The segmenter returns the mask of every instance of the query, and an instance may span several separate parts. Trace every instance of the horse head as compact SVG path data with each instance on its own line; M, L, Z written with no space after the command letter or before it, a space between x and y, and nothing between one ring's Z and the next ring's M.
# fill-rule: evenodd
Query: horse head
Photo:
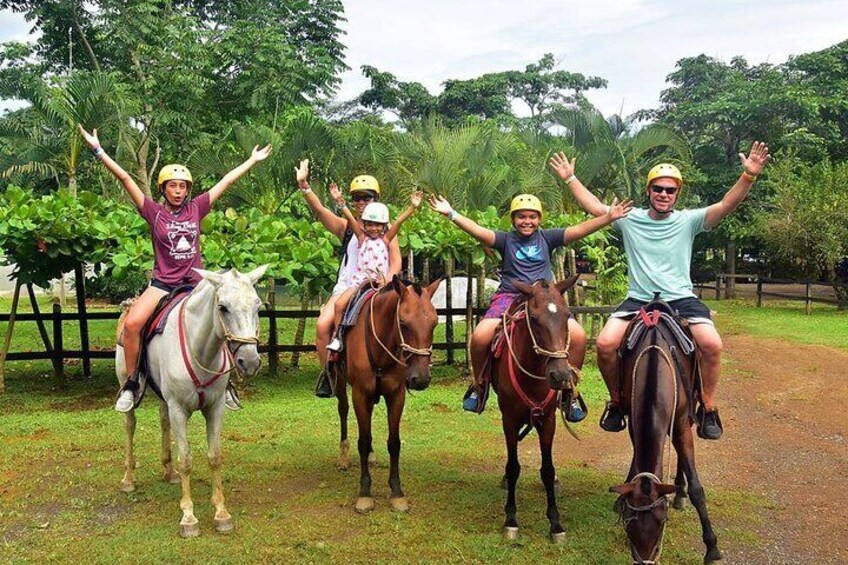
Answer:
M432 298L441 280L436 280L425 288L415 284L406 285L396 274L392 279L391 286L399 296L397 310L397 326L403 356L406 362L408 387L413 390L423 390L428 387L431 379L430 372L430 364L433 335L438 320L435 308L432 303Z
M225 340L239 372L252 377L258 370L261 362L257 349L259 332L259 310L261 301L253 285L264 275L268 265L263 265L247 273L241 273L234 269L220 273L199 269L195 269L203 278L214 287L214 301L215 315L218 322L213 326L221 339Z
M568 360L568 350L570 343L568 324L571 312L562 294L574 285L580 274L574 276L554 284L544 280L537 281L532 285L516 281L512 284L527 298L526 305L527 325L535 353L546 358L544 374L550 387L557 390L570 390L576 382L576 375Z
M655 562L659 555L662 537L668 514L667 496L675 492L675 485L664 484L655 476L649 473L640 473L629 482L610 488L610 492L614 492L620 495L615 504L615 508L624 526L629 542L633 563Z

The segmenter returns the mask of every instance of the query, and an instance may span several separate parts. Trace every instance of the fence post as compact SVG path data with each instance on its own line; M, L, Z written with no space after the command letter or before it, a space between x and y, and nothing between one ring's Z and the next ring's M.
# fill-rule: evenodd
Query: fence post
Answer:
M0 350L0 393L3 393L5 389L5 365L6 359L11 342L19 300L21 283L19 279L16 281L9 321L7 327L2 350Z
M763 283L762 279L758 278L757 281L757 307L761 307L762 303L762 287Z
M454 259L452 255L448 255L445 260L446 290L445 296L446 300L446 307L449 313L446 319L446 327L445 334L448 345L447 354L447 364L454 364L454 351L452 347L454 340L454 334L452 308L453 310L452 297L452 283L454 263Z
M278 371L279 357L277 347L277 329L275 299L275 281L272 280L270 288L268 292L269 318L268 356L269 360L269 371L272 376L276 376Z
M811 298L812 294L811 293L811 284L809 280L806 283L805 295L806 309L806 314L809 315L811 314L811 307L812 303Z
M64 357L62 327L62 309L60 304L57 302L53 304L52 326L53 324L53 356L54 376L60 384L64 384L64 376L63 359Z
M82 354L83 373L86 378L91 376L90 349L87 314L85 300L85 286L84 273L81 262L75 266L75 286L78 312Z
M716 281L715 296L715 300L721 300L722 275L718 273L716 273Z

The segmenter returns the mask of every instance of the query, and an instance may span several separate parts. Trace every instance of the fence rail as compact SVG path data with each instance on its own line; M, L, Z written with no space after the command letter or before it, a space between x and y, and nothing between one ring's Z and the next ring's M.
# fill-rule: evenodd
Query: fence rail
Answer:
M793 301L804 301L806 305L806 312L810 315L813 302L834 305L839 305L838 299L818 296L813 296L813 289L818 286L822 287L833 288L834 284L824 281L784 279L763 277L756 274L738 274L716 273L715 284L699 283L694 286L702 295L704 290L715 291L715 300L721 300L724 283L729 279L737 280L742 279L756 284L757 307L761 307L763 298L776 298ZM776 286L795 285L804 287L804 294L766 290L768 285ZM848 289L848 283L843 283L836 286Z

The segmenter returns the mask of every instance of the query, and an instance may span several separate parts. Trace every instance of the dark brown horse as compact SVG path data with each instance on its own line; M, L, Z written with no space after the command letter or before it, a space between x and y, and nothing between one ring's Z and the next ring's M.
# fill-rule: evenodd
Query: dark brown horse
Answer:
M616 509L624 525L629 542L633 563L656 563L661 555L663 533L668 514L667 495L676 493L673 505L680 510L687 493L699 515L706 551L704 562L709 563L722 558L708 515L705 492L696 472L692 428L694 420L692 409L696 396L696 366L694 344L686 331L676 322L670 309L664 302L655 301L644 308L630 324L621 347L622 367L620 387L623 410L628 417L633 456L626 483L609 489L620 495L616 503ZM664 484L664 452L668 435L677 454L676 485Z
M514 305L504 317L504 349L498 357L493 359L492 373L495 381L507 450L505 478L508 493L505 508L504 537L511 540L517 538L519 527L516 515L515 489L520 472L518 456L518 442L532 427L538 431L542 460L540 472L547 496L547 516L551 524L550 533L553 542L564 543L565 536L555 498L555 471L552 458L552 446L556 425L556 408L559 403L559 391L566 393L573 391L578 377L568 358L569 340L568 322L570 311L562 295L579 278L575 276L559 283L551 284L546 281L538 281L532 285L516 282L515 286L527 299Z
M437 314L430 300L438 285L438 280L425 288L412 284L407 286L395 275L392 282L376 293L363 308L356 323L347 333L342 375L336 387L341 434L339 467L343 469L349 467L347 429L348 403L346 384L351 384L353 404L359 428L358 447L360 459L360 488L355 508L357 512L366 513L374 508L374 500L371 493L371 478L368 462L372 452L371 418L374 406L382 396L386 402L388 418L388 432L387 447L390 458L390 503L395 511L406 511L408 507L399 476L399 458L401 445L399 429L407 389L425 390L430 384L430 360L434 329L437 324Z

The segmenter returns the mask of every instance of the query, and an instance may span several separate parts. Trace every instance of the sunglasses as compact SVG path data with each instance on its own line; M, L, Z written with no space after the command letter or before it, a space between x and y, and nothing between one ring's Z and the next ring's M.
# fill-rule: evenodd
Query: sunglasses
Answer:
M664 192L669 195L674 195L678 191L678 187L667 187L656 185L651 185L650 188L655 194L660 194Z
M364 194L354 194L351 199L355 202L370 202L374 201L374 197L372 195Z

